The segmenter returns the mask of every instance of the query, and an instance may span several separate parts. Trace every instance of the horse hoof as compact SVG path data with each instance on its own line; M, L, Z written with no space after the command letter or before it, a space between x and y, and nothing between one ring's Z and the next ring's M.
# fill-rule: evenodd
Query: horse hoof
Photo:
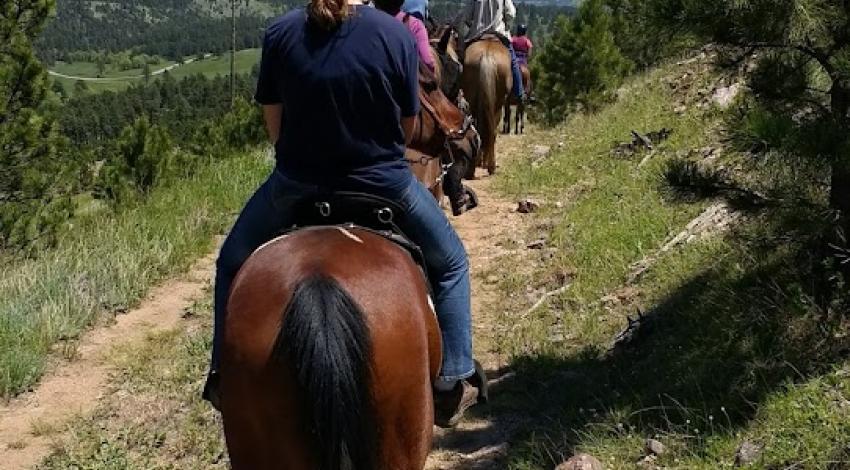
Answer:
M467 186L463 186L464 191L467 198L466 206L466 210L471 210L479 206L479 200L475 191L471 188Z

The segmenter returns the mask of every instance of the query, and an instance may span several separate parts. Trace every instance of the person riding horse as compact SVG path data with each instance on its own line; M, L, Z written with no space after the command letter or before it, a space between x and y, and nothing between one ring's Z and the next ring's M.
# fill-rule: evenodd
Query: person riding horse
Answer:
M404 0L401 10L415 17L421 21L424 22L429 19L429 15L428 0Z
M489 34L495 35L510 52L511 68L513 81L512 94L521 101L526 98L522 84L522 76L515 51L512 45L510 32L507 25L516 17L516 9L512 0L470 0L462 12L460 17L469 27L465 40L466 44L470 44Z
M511 40L511 43L517 57L517 60L520 66L528 66L533 47L533 44L531 40L527 35L527 27L525 24L521 24L516 27L516 33Z
M276 156L275 168L246 204L222 246L216 265L214 304L215 321L211 365L202 396L218 408L221 398L221 361L229 293L240 268L255 250L295 223L295 208L305 197L335 191L353 191L381 196L398 203L405 211L401 229L424 253L425 263L433 288L433 301L442 336L442 368L434 385L435 423L441 426L453 426L465 410L477 402L482 377L472 357L470 284L469 265L464 246L436 201L412 175L405 157L405 144L413 132L414 120L419 110L418 53L408 30L391 16L353 0L312 0L306 8L292 11L274 22L265 34L256 94Z
M431 51L430 40L427 28L424 23L422 18L413 13L402 10L401 2L393 2L390 4L379 0L374 2L377 8L392 15L398 20L405 24L415 40L420 61L433 73L435 69L435 62L434 57Z

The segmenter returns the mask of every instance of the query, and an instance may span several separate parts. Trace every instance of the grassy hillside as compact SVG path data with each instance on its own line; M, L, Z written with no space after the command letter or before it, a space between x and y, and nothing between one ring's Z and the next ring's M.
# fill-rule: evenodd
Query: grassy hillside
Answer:
M68 352L73 352L73 340L88 326L135 304L151 286L167 276L185 269L194 259L210 250L214 235L223 231L267 170L269 165L258 153L250 153L212 164L178 185L155 190L143 204L122 209L117 215L109 213L79 218L57 248L34 260L4 263L0 272L0 373L0 398L13 396L33 385L47 368L49 355L57 341L69 341Z
M747 156L726 148L721 140L722 114L710 108L700 108L693 97L674 96L667 79L694 71L678 65L638 77L620 90L620 101L594 115L577 116L553 132L534 138L553 147L554 154L535 168L524 161L509 168L502 188L514 196L534 195L548 202L535 218L531 237L545 236L553 256L536 260L531 270L495 273L504 292L532 291L532 297L566 283L569 288L538 311L525 312L529 301L522 295L504 307L503 324L515 326L499 331L501 352L511 357L519 379L497 391L495 411L524 416L519 439L513 439L509 467L519 469L548 468L577 451L593 454L609 468L732 468L738 447L746 442L761 449L750 468L846 468L850 461L850 363L847 359L849 323L840 314L825 316L810 296L812 249L798 236L806 230L805 214L790 214L783 209L735 210L725 233L717 220L708 224L714 236L685 235L683 243L658 251L709 205L736 203L719 198L679 198L672 194L662 176L671 158L715 149L701 163L724 168L747 168ZM611 154L613 143L631 140L630 130L645 132L672 127L674 136L653 151L625 159ZM644 439L657 438L667 449L661 456L646 456ZM630 332L630 341L614 340L639 313L645 316ZM691 90L713 86L708 73ZM690 106L683 116L674 112L682 99ZM513 264L528 264L527 255L520 255Z
M737 448L745 442L760 450L747 468L848 468L850 441L850 324L840 316L823 316L806 293L811 274L807 269L808 247L786 235L789 226L805 227L800 215L774 209L743 207L717 196L684 198L671 191L663 176L671 160L696 153L713 165L744 169L745 156L725 147L722 141L723 112L699 104L716 78L703 67L690 87L671 87L671 77L694 76L693 65L675 65L635 77L619 90L619 101L592 115L578 115L556 129L532 129L523 155L504 167L496 180L505 198L536 198L542 207L528 218L528 234L511 234L498 243L507 253L492 271L472 273L505 293L487 316L499 318L486 328L515 378L503 380L492 390L493 406L477 412L510 435L504 463L476 468L549 469L576 452L589 452L611 469L648 468L714 469L734 467ZM113 388L96 412L73 424L71 438L61 444L43 468L141 468L157 465L191 468L226 467L217 416L197 396L207 357L210 324L204 319L203 329L159 335L143 346L122 348L116 355ZM630 131L646 132L671 127L672 136L653 150L628 157L611 155L614 144L631 140ZM709 208L728 207L725 217L710 218L701 233L690 222ZM660 456L648 456L643 446L646 438L658 439L666 448ZM629 341L614 339L640 311L641 324L629 330ZM540 297L559 288L562 292L536 310L527 310ZM526 249L517 239L534 240L545 240L543 251ZM191 312L208 319L210 305L202 302ZM680 243L669 243L690 226ZM544 158L534 147L549 146Z

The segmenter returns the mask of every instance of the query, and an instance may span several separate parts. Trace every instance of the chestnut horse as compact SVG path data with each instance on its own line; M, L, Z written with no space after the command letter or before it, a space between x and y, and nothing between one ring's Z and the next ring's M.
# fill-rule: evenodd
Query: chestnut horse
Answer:
M412 138L405 156L414 174L432 193L437 200L441 201L444 193L448 195L453 214L457 216L477 206L477 198L472 190L462 184L463 177L474 164L480 148L480 138L469 117L459 110L442 92L433 74L421 67L420 78L420 97L421 109L416 121Z
M515 134L522 134L524 131L525 117L525 111L526 105L523 101L519 100L512 94L509 97L504 109L503 134L510 134L511 130L511 106L516 105L515 128ZM520 68L523 82L523 86L526 96L530 96L532 92L532 86L531 75L529 69L526 64L521 64Z
M464 65L461 82L461 86L471 107L471 111L482 140L482 151L481 166L485 167L491 175L496 172L495 151L495 144L500 116L513 83L511 75L511 64L509 50L495 36L485 35L484 37L468 45L465 52ZM474 178L474 167L467 169L467 178Z
M382 236L361 228L317 227L297 230L268 242L252 254L236 276L230 295L222 361L222 414L226 441L233 470L331 470L422 469L431 446L434 414L431 388L441 365L441 341L435 314L430 304L425 278L409 252Z

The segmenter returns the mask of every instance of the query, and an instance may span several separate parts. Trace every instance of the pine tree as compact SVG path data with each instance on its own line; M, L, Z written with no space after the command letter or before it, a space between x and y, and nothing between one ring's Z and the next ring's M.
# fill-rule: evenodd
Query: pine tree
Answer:
M618 86L632 66L617 47L612 30L612 16L601 0L588 0L582 4L575 18L560 17L556 22L553 35L546 43L533 69L536 74L536 93L543 105L546 119L551 122L559 121L576 105L592 110L611 98L611 90Z
M68 211L67 199L61 198L62 177L66 174L59 166L58 150L63 141L58 137L54 120L42 110L48 86L45 70L33 53L32 45L53 7L53 0L18 0L0 2L0 247L20 247L46 240L59 224L56 213Z
M668 19L668 25L680 30L695 32L713 41L761 52L760 63L753 76L753 84L760 97L766 100L780 101L806 109L816 108L814 113L820 127L830 127L829 138L821 142L818 154L830 158L831 174L829 201L845 233L850 236L850 105L850 0L715 0L710 2L677 0L655 0L655 9L662 13L657 17Z

